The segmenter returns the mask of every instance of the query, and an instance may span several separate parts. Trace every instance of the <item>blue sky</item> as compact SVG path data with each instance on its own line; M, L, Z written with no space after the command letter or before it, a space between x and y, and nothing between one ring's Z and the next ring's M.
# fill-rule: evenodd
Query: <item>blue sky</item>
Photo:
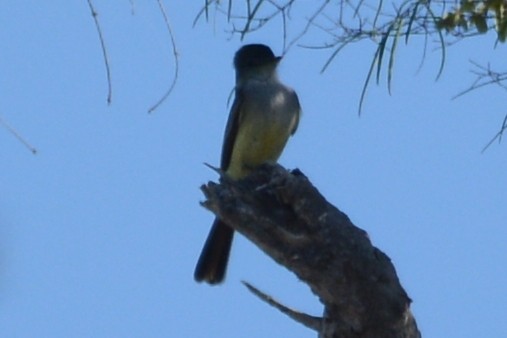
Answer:
M284 49L277 23L241 41L229 36L222 21L191 25L202 2L165 1L181 59L178 83L168 101L150 116L145 112L165 91L173 72L170 42L156 2L96 3L109 54L112 73L113 101L108 107L106 75L97 34L86 1L23 2L0 4L0 98L0 117L18 130L39 152L34 157L6 130L0 127L0 332L5 337L315 337L313 333L256 299L239 282L244 279L287 305L318 316L323 308L305 285L240 236L236 237L226 283L215 288L193 282L193 268L214 216L198 204L203 198L198 186L217 177L202 162L218 165L224 128L228 112L227 99L233 85L232 56L241 43L261 42L270 45L278 55ZM345 49L323 75L319 71L329 55L325 52L293 47L282 61L279 77L297 91L304 109L299 131L290 141L280 161L286 168L300 168L328 200L369 233L373 243L392 258L404 287L414 301L412 308L424 337L507 337L506 198L507 146L494 144L484 155L480 151L498 129L505 114L505 92L493 87L471 93L457 100L449 99L472 82L470 60L500 68L505 46L495 47L493 35L482 39L466 41L448 49L448 62L440 80L435 82L440 53L430 48L424 67L418 72L422 43L415 38L398 52L391 97L384 85L370 87L361 118L357 116L358 99L374 48L366 43Z

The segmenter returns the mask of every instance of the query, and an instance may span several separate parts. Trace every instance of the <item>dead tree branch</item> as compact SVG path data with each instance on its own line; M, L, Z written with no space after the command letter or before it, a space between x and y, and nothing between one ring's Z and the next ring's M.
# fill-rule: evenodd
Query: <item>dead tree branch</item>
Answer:
M366 232L354 226L347 216L329 203L325 199L301 172L297 170L291 173L278 166L264 166L242 181L232 181L224 177L219 184L211 182L201 187L207 199L203 205L258 246L276 261L295 273L317 295L324 306L324 313L321 319L321 325L316 325L319 337L362 338L405 338L420 337L415 320L410 311L410 299L399 282L395 269L387 255L372 245Z

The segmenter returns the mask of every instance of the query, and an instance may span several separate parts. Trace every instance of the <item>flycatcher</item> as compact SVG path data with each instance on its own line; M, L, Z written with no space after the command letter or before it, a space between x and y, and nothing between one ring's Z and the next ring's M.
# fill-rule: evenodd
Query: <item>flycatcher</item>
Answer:
M275 163L281 154L289 137L296 132L301 110L298 98L294 90L284 85L278 80L276 69L281 57L276 57L270 48L261 44L251 44L241 47L236 53L234 59L234 66L236 73L235 97L225 130L221 159L221 169L231 178L237 180L245 177L255 168L265 163ZM233 238L233 229L216 217L205 243L195 269L194 277L197 282L205 281L210 284L217 284L223 281L225 274Z

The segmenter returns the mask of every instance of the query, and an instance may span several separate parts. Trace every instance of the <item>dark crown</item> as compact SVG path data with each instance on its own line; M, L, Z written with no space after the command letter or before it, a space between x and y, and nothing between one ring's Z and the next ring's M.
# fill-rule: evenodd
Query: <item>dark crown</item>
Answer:
M234 59L234 67L237 69L245 69L257 67L262 66L279 61L281 57L275 57L272 51L268 46L261 44L249 44L240 48L236 53Z

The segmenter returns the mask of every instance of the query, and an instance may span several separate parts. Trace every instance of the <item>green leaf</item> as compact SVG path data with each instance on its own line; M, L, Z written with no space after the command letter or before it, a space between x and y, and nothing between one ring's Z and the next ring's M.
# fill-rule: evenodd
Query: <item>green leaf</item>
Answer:
M441 61L439 70L437 75L436 80L438 80L442 73L444 68L446 57L446 48L443 36L441 30L436 31L438 32L441 50ZM439 20L438 19L433 12L429 4L425 2L425 6L433 21L436 26L438 27Z
M378 47L373 58L368 72L363 86L360 98L358 110L358 115L361 116L362 108L367 89L371 79L375 65L378 60L380 50Z
M378 46L377 51L378 58L377 69L376 80L377 84L379 83L381 67L382 63L383 56L386 46L387 41L390 35L390 33L393 28L395 24L394 22L393 24L389 26L389 27L382 38Z
M398 41L401 33L401 29L403 25L403 20L401 16L395 21L396 29L395 35L393 38L388 68L388 91L390 95L391 93L392 73L394 65L395 53Z
M410 18L409 21L406 32L405 38L405 42L406 44L408 43L408 39L411 31L412 25L415 20L415 19L420 2L417 2L415 5Z
M476 8L475 2L471 0L462 0L461 3L460 11L464 12L473 13L475 10L475 6Z
M445 29L448 32L453 30L456 26L457 22L456 17L457 17L457 13L453 12L449 12L442 18L438 18L438 20L436 20L436 25L439 30Z
M478 32L482 34L486 33L488 29L487 23L485 15L476 13L475 13L471 16L471 20L477 29Z
M498 40L503 43L504 42L506 41L507 37L507 20L503 19L498 25L497 28Z

